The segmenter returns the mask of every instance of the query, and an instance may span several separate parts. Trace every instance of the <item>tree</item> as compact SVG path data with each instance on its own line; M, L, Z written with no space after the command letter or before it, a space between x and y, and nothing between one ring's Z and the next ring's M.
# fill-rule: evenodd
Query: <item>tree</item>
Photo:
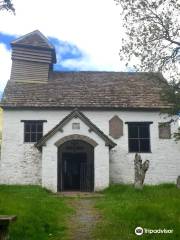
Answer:
M164 76L169 80L164 90L162 96L172 104L172 108L166 111L171 116L180 114L180 0L115 0L117 4L120 4L122 11L121 13L123 26L126 31L125 35L122 40L122 46L120 50L120 56L121 60L126 60L128 65L132 66L132 61L136 62L133 66L135 70L155 72L162 72ZM175 135L180 141L180 132Z
M2 0L4 1L0 1L0 10L5 10L13 12L15 15L15 10L13 4L12 5L12 0Z

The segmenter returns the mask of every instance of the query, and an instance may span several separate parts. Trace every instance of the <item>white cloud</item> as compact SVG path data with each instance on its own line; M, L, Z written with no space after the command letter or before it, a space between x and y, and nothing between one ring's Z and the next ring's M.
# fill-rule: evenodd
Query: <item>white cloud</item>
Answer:
M122 29L120 19L120 7L116 5L113 0L75 0L53 0L49 1L39 0L14 0L14 5L16 9L16 17L4 11L0 15L0 23L1 21L0 32L18 35L22 35L32 31L38 29L45 35L55 37L62 40L70 42L74 44L85 52L88 57L83 60L89 60L83 63L72 60L71 64L84 65L88 67L88 63L91 69L104 70L110 70L121 71L125 69L124 63L120 63L119 54L119 50L121 42Z
M5 86L7 81L8 80L10 76L11 62L11 54L9 50L8 50L4 44L0 44L0 90L4 89Z
M82 71L91 70L93 71L97 70L97 66L94 65L94 63L92 63L90 58L89 57L84 55L83 58L77 59L78 58L72 59L63 60L61 63L62 66L66 68L78 70Z

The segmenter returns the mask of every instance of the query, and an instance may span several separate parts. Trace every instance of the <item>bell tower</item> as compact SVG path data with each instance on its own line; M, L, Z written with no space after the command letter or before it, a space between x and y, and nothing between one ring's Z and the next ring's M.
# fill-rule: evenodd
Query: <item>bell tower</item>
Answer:
M19 38L11 43L12 49L12 61L11 76L9 80L19 82L28 82L37 83L41 82L47 83L49 74L53 67L53 63L56 63L56 57L55 48L50 44L48 40L39 30L36 30Z

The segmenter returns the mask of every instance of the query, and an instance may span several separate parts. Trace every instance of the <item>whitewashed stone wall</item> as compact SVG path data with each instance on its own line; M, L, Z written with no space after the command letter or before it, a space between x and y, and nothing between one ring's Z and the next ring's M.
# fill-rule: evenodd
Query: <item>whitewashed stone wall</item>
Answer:
M125 112L117 114L124 122L133 121L147 121L154 122L150 126L151 152L152 153L141 153L143 160L150 159L150 167L147 173L145 181L146 184L155 184L171 182L175 184L177 176L180 174L180 143L175 143L174 139L159 139L158 123L169 120L161 114L154 112ZM133 162L135 153L128 153L128 125L124 123L124 136L116 141L117 145L110 153L110 177L112 182L117 183L121 182L126 183L132 183L134 180L134 167ZM177 122L176 124L172 124L171 129L172 133L177 130Z
M34 144L24 144L24 126L22 122L20 122L19 114L14 111L3 111L3 137L1 153L0 168L0 183L3 184L41 184L41 154L34 146Z
M20 120L47 120L47 123L44 123L44 133L46 133L62 120L71 111L61 111L55 110L51 111L35 110L37 111L27 110L15 111L7 109L4 113L4 126L3 133L2 152L0 164L0 182L12 184L16 183L25 184L41 184L42 178L42 185L56 192L57 186L57 148L54 144L54 142L65 135L72 134L72 130L69 125L65 126L63 134L59 132L55 135L47 142L47 146L43 147L42 162L41 161L41 154L31 144L23 142L23 124ZM154 184L166 182L175 182L177 177L180 173L180 143L176 144L173 139L159 139L158 132L158 122L167 121L157 112L118 111L83 111L83 113L107 135L109 134L109 121L114 115L118 115L122 119L124 123L129 121L151 121L154 123L150 125L151 143L151 149L152 153L142 153L142 159L150 159L150 168L147 173L145 183L150 184ZM86 128L82 129L80 134L88 136L100 144L95 149L95 188L100 189L108 185L110 173L110 181L116 183L132 183L134 178L134 166L133 164L134 154L128 152L128 126L124 124L124 134L120 139L114 140L118 145L110 151L110 168L108 164L108 149L103 145L103 140L98 137L93 132L89 133ZM177 129L177 126L173 126L172 129Z

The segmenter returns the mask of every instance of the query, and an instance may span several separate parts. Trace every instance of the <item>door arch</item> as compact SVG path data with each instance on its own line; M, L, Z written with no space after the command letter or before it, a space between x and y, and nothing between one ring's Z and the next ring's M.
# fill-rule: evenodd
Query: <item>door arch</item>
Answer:
M64 142L62 145L61 144L58 148L58 169L57 174L58 182L57 187L58 185L58 191L84 191L89 192L94 191L94 147L90 144L82 140L73 140L75 139Z

